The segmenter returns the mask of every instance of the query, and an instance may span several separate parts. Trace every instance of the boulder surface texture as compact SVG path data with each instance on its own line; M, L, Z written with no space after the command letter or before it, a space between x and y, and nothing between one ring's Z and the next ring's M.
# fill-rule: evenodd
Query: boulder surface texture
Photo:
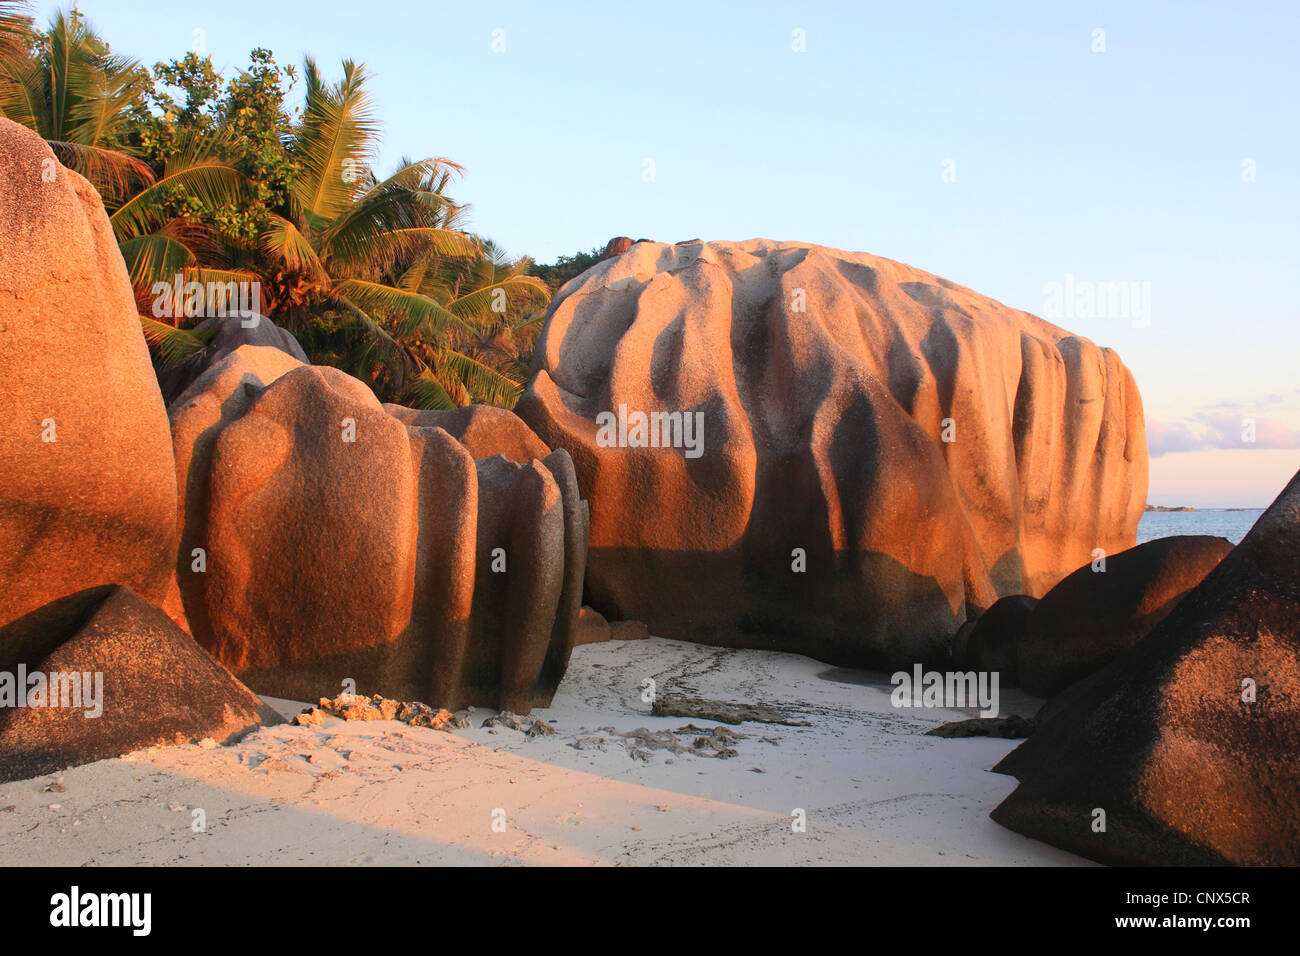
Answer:
M32 683L24 689L26 705L0 708L0 781L29 778L155 745L169 745L210 738L217 743L228 743L257 727L281 722L280 716L251 693L168 618L166 614L126 588L114 587L74 635L44 658L27 667L27 675L42 674L44 683Z
M1006 594L1040 596L1100 547L1110 554L1133 545L1147 489L1147 449L1141 401L1131 374L1113 351L933 275L887 259L804 244L752 240L744 242L637 243L568 283L557 293L534 356L533 378L515 410L549 447L568 449L592 513L587 583L589 603L609 618L646 620L654 634L704 642L797 651L839 664L890 667L946 658L954 634L967 619Z
M115 584L128 587L155 604L164 600L174 561L177 491L166 413L147 350L126 269L98 194L83 178L61 166L39 134L0 117L0 669L40 658L69 633Z
M1016 673L1021 687L1037 696L1050 697L1105 665L1144 638L1234 547L1225 538L1210 536L1171 536L1158 538L1084 566L1062 580L1034 607L1024 638L1015 649Z
M550 450L508 412L480 410L432 413L381 405L367 386L337 369L304 365L280 349L245 345L209 367L170 408L178 481L184 493L176 576L194 637L257 692L304 701L333 696L345 689L454 709L470 704L522 711L548 703L567 665L574 642L582 595L588 517L567 452Z

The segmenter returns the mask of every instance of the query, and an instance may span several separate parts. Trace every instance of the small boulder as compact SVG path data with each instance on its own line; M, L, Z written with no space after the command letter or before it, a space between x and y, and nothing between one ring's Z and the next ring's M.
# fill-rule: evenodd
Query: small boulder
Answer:
M630 237L623 236L611 238L601 254L601 259L606 259L616 257L624 253L634 245L633 241Z
M27 667L29 689L18 687L26 706L14 706L9 672L0 676L0 781L25 779L152 746L183 743L209 738L225 744L262 725L282 722L280 716L247 689L159 610L128 589L117 587L112 590L74 635L43 659ZM45 675L46 693L39 699L33 681L37 674Z
M1020 686L1037 696L1050 697L1105 665L1144 638L1233 548L1226 539L1209 536L1173 536L1155 539L1105 558L1104 572L1089 564L1080 568L1060 582L1032 609L1027 634L1016 646L1015 657Z
M582 606L579 615L575 640L575 646L580 645L606 642L611 639L611 630L609 622L598 612L587 606Z
M196 639L251 687L283 698L309 700L334 692L345 679L400 700L422 700L453 710L473 702L523 712L548 703L567 666L579 612L586 552L588 512L566 451L550 451L508 410L479 408L424 413L379 402L364 383L334 368L304 365L276 349L243 345L205 371L170 408L183 510L176 572L180 597Z
M207 318L195 327L196 332L213 332L213 336L206 347L176 364L158 373L159 385L164 399L168 407L187 390L203 373L242 346L276 349L304 364L310 361L295 337L265 316L257 315L246 320L236 316Z
M452 410L419 410L385 402L383 409L406 426L423 428L440 427L463 445L474 459L489 458L498 454L517 464L526 464L534 460L544 460L552 451L520 418L507 409L484 405L470 405Z
M926 732L927 736L951 738L988 737L1012 739L1030 737L1034 728L1034 721L1027 719L1015 714L1011 714L1003 717L982 718L978 717L945 723Z

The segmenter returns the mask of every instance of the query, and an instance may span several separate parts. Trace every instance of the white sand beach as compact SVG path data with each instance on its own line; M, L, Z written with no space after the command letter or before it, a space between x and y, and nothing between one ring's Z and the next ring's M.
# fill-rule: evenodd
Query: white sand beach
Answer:
M890 706L886 676L835 669L807 658L779 653L711 648L654 638L579 647L551 708L533 711L556 732L534 737L505 727L481 728L491 711L472 712L473 727L450 733L388 721L350 722L328 717L319 728L285 725L259 730L232 747L191 745L154 749L0 787L0 865L586 864L831 865L856 864L1080 864L1086 861L1009 832L988 819L987 813L1012 790L1014 780L988 771L1017 741L925 737L931 725L969 715L952 711L898 711ZM775 706L811 726L695 721L702 732L720 726L738 734L732 758L704 757L693 745L695 731L665 736L692 723L684 718L652 718L640 694L643 679L654 678L659 692ZM794 810L806 811L806 832L793 832ZM271 701L287 715L302 709L295 702ZM676 739L682 752L657 747Z

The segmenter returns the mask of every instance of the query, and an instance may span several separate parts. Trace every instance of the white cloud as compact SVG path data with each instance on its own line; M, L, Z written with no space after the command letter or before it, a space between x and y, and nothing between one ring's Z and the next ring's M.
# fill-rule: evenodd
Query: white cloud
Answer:
M1260 398L1251 407L1228 401L1218 403L1182 419L1163 421L1150 419L1147 423L1149 455L1154 458L1170 453L1217 450L1300 449L1300 429L1291 426L1287 420L1295 418L1288 406L1298 404L1293 396L1273 394ZM1270 414L1258 414L1259 409L1270 409Z

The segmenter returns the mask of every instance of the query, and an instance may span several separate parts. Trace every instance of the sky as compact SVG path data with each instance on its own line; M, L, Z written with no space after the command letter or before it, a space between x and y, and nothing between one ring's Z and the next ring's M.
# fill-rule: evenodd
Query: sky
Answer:
M406 157L449 157L467 169L453 196L472 205L470 227L511 251L542 261L603 245L611 237L802 240L901 260L1043 317L1118 351L1140 385L1151 444L1151 504L1265 507L1300 466L1300 109L1300 60L1292 49L1300 28L1300 2L1098 2L794 3L434 3L316 0L310 4L241 0L83 0L77 5L116 49L148 63L180 57L199 41L220 70L238 69L254 46L269 47L283 64L313 55L331 80L345 57L365 63L384 129L380 172ZM35 8L44 17L61 5L42 1Z

